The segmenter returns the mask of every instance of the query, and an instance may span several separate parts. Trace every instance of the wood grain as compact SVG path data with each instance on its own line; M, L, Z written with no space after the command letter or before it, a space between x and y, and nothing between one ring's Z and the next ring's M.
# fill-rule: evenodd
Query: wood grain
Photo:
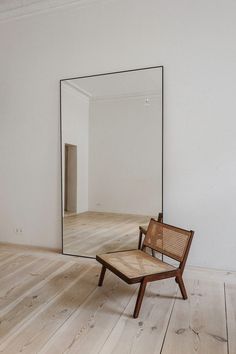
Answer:
M36 285L38 287L44 282L65 263L61 261L53 261L39 258L38 260L36 257L36 262L31 264L28 268L25 268L16 273L14 273L9 277L1 282L0 297L0 314L3 315L3 313L8 311L12 308L18 303L26 296L27 292L32 292L32 291Z
M4 354L21 353L26 353L30 354L38 352L50 338L69 318L74 311L78 309L80 305L84 302L89 294L95 289L98 275L98 269L94 266L89 268L78 274L77 280L55 299L49 303L46 303L37 315L37 320L27 321L22 332L22 328L18 332L9 342L4 348Z
M205 353L214 354L227 354L227 340L226 323L225 310L224 289L222 285L216 282L209 282L198 280L192 280L186 282L188 290L189 298L188 300L176 300L170 322L162 353L167 354L197 353L201 354Z
M11 257L1 266L0 271L0 279L2 280L5 278L10 276L12 272L19 271L19 269L24 267L34 261L34 259L32 256L28 255L20 255L13 258Z
M40 353L56 354L60 352L65 353L83 354L84 353L98 353L102 347L113 328L119 319L122 313L125 309L135 291L136 287L130 287L111 273L106 279L106 286L96 289L79 309L74 314L68 322L62 327L60 329L56 335L44 349Z
M146 223L150 220L150 216L142 216L126 214L94 212L85 212L80 214L65 217L64 220L63 240L64 246L63 251L67 254L82 255L95 256L96 254L110 252L110 251L133 248L137 248L138 242L138 228L140 224Z
M55 296L64 290L74 280L78 277L78 272L82 271L82 266L77 264L73 264L67 269L60 273L55 276L40 288L33 291L28 295L26 296L15 306L6 314L1 317L0 326L0 334L1 340L5 339L9 334L13 330L18 328L22 326L24 322L28 320L42 308L47 303L52 300Z
M56 354L66 353L99 354L140 354L144 353L185 354L226 354L229 348L229 354L236 354L235 334L236 330L236 272L218 271L190 267L186 269L185 281L189 297L185 302L182 298L173 279L155 282L148 285L139 318L135 320L131 316L137 294L137 287L128 285L108 271L102 288L97 287L100 267L95 260L64 256L50 251L6 245L0 246L0 274L2 275L0 291L0 353L7 354L27 353Z
M153 282L148 286L142 307L142 311L139 318L135 319L131 316L136 300L137 294L134 295L102 348L100 354L140 354L147 353L158 354L160 351L174 301L177 290L176 283L170 280L165 280L161 282Z

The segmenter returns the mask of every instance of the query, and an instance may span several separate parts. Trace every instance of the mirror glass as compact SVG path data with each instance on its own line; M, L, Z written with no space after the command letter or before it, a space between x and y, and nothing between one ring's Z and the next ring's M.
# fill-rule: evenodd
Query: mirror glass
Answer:
M61 80L61 140L62 162L62 202L63 236L63 253L67 254L91 257L103 253L137 248L139 235L139 225L146 225L151 217L157 217L158 213L162 211L163 187L163 163L162 158L163 132L163 68L159 67L149 68Z

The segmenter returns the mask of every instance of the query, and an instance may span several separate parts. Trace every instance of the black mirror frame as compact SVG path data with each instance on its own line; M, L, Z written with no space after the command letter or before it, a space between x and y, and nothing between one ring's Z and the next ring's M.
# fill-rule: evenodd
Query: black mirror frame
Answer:
M117 74L145 70L161 68L162 84L162 208L161 212L164 217L164 68L163 64L158 66L153 66L133 69L118 71L89 75L74 77L63 79L61 79L59 84L60 90L60 151L60 182L61 204L61 230L62 248L61 253L64 255L74 256L78 257L96 259L95 257L89 256L77 255L65 253L63 251L64 246L63 241L63 226L64 228L63 219L63 186L62 182L63 178L62 173L63 173L62 168L62 115L62 94L61 85L63 81L73 80L85 78L101 76L113 74ZM137 234L138 236L138 229Z

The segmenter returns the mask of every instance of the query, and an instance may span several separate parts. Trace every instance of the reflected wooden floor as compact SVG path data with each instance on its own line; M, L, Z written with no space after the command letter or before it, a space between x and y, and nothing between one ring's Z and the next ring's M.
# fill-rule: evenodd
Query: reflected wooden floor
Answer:
M147 224L152 216L142 216L126 214L107 213L97 212L87 212L79 214L64 217L64 228L63 249L65 254L82 255L94 256L98 254L119 250L137 248L139 231L139 225Z
M189 296L187 301L182 300L175 282L171 279L150 283L147 289L139 319L133 319L132 314L137 294L137 287L128 285L108 271L102 288L96 287L101 266L94 260L60 255L55 253L20 247L0 245L0 353L9 354L23 353L58 354L66 353L87 354L141 354L145 353L180 354L236 354L236 272L217 271L193 268L186 268L185 281Z

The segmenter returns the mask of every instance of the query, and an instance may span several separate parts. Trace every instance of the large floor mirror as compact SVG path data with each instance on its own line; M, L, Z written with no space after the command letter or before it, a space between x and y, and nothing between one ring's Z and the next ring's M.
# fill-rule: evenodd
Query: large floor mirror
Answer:
M151 217L157 218L158 213L163 211L163 66L65 79L60 81L61 101L61 136L62 172L62 222L63 254L93 257L101 253L137 248L138 242L139 225L146 225Z

